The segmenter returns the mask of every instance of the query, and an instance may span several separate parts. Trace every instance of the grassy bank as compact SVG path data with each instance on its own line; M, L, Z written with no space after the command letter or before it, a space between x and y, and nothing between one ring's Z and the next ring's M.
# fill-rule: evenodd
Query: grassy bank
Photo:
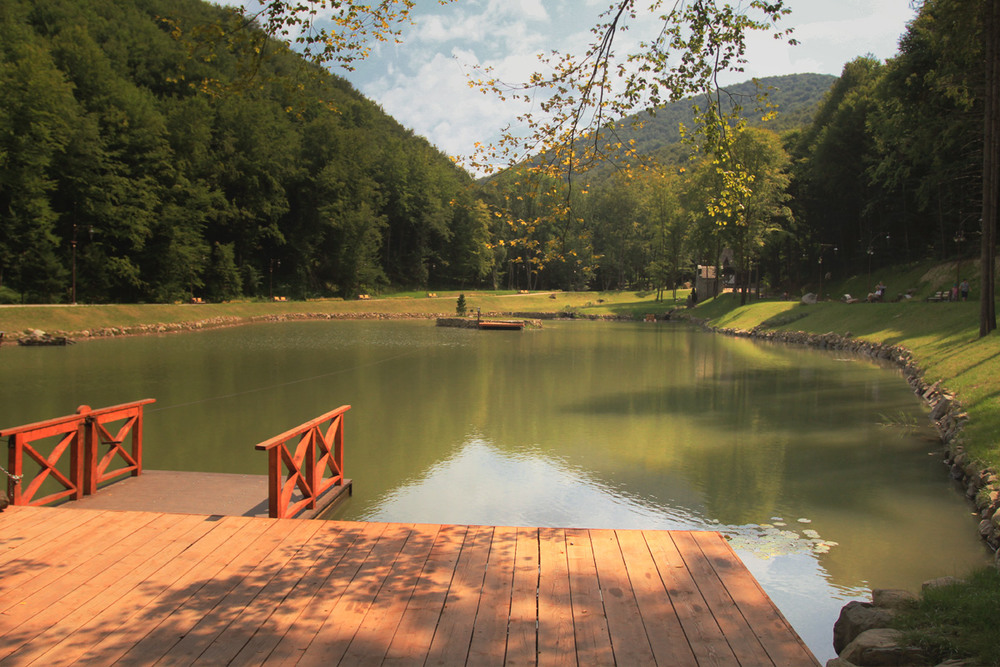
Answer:
M137 325L190 323L222 317L247 319L301 313L355 315L372 314L424 316L428 317L454 315L459 293L464 293L468 310L474 314L478 308L484 313L538 312L639 317L648 312L661 314L675 307L671 293L666 301L656 302L654 293L616 292L541 292L522 294L516 292L448 291L429 296L425 293L406 293L365 300L328 300L273 302L251 301L216 304L83 305L67 306L0 306L0 330L11 336L28 329L72 333L112 327L132 327ZM678 297L682 302L686 295L684 291Z
M806 306L793 302L766 302L740 307L730 294L702 305L695 309L699 317L707 318L713 326L747 329L762 326L770 329L848 335L869 341L902 346L911 351L928 382L939 381L955 394L971 418L963 434L967 451L988 466L997 467L1000 462L1000 377L996 371L1000 366L1000 337L996 333L981 339L978 335L978 303L931 303L920 301L875 304L827 302Z

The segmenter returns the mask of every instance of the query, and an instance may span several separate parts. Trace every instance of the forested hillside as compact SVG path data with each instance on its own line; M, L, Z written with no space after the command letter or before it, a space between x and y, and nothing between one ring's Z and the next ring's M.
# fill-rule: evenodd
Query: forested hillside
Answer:
M677 144L679 122L691 119L689 102L663 108L639 130L605 127L603 141L615 141L626 160L569 178L519 165L481 183L390 118L342 79L308 63L279 43L231 39L251 28L233 26L234 14L197 0L3 0L0 4L0 302L122 302L236 298L354 296L387 288L669 289L691 278L695 264L714 265L744 288L757 281L779 291L815 290L825 275L857 274L890 262L973 255L979 240L984 79L980 4L972 0L926 0L888 63L861 57L845 65L841 78L799 74L764 81L778 114L764 123L753 110L752 83L722 93L741 103L749 122L722 121L715 129L727 137L724 151L697 134L693 143Z
M174 31L206 36L227 22L225 11L197 0L3 0L0 13L0 301L172 301L195 296L215 300L272 293L296 296L350 295L389 284L474 283L484 274L485 211L471 198L471 178L422 139L405 130L343 80L315 69L276 45L262 58L218 48L195 50Z
M977 255L980 239L982 202L984 59L980 3L969 0L925 0L918 15L901 38L898 56L884 63L863 56L847 63L809 128L788 138L787 144L795 162L791 191L797 216L813 242L813 258L820 243L827 244L827 265L835 270L861 272L870 265Z

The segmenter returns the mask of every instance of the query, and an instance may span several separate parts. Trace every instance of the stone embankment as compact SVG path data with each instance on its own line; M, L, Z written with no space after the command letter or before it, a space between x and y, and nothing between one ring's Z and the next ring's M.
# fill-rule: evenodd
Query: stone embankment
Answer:
M441 314L413 313L306 313L277 314L247 317L222 316L193 321L166 323L138 324L129 326L105 327L76 331L52 331L43 333L52 337L65 337L74 340L177 333L236 326L255 323L310 320L365 320L434 319ZM14 343L19 339L32 335L33 330L12 334L2 340L6 343Z
M142 324L126 326L104 327L75 331L54 331L40 333L53 337L64 337L71 341L78 340L186 332L256 323L310 320L386 320L433 319L449 316L443 313L391 313L357 312L331 313L303 312L298 313L274 314L248 317L222 316L183 322ZM481 313L483 317L510 317L534 320L569 319L610 320L633 320L632 315L582 315L574 313L502 312ZM14 344L21 339L37 335L35 330L14 332L0 338L0 344Z
M915 604L918 598L908 590L872 590L872 602L852 601L843 608L834 628L834 649L839 656L828 661L826 667L875 667L880 666L935 667L973 667L976 663L972 661L952 660L939 664L919 647L907 644L903 633L890 627L896 615L902 610ZM923 583L923 590L956 582L951 576Z

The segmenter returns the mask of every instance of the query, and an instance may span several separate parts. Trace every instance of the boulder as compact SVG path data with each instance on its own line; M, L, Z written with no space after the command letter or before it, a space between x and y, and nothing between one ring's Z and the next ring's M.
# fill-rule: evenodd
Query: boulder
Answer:
M877 607L871 603L856 601L852 601L843 607L833 629L833 649L839 654L856 638L862 633L868 630L887 627L894 614L893 610Z
M811 305L815 305L818 300L816 293L808 293L803 295L801 299L801 304Z
M874 606L889 609L899 609L908 607L913 605L918 599L916 595L909 591L896 589L875 589L871 592Z
M862 633L849 644L840 655L840 658L860 667L931 667L934 663L927 654L917 647L903 645L903 633L898 630L884 628L868 630Z
M923 582L922 587L922 591L964 583L964 580L951 576L946 576Z

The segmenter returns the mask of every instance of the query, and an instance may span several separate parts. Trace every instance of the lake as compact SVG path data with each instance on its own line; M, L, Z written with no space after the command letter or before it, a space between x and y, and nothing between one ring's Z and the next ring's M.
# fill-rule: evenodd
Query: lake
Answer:
M990 561L968 504L949 478L925 410L897 369L845 354L729 338L672 323L546 322L542 330L487 332L436 327L429 321L309 321L245 326L177 335L96 340L64 348L4 348L0 353L0 426L7 427L72 413L80 403L98 407L155 397L145 414L144 463L146 468L266 474L266 456L253 445L344 403L354 406L346 417L345 467L355 493L331 518L353 520L567 527L721 530L744 562L822 662L833 656L832 627L843 603L868 598L870 587L918 589L922 580L961 573Z

